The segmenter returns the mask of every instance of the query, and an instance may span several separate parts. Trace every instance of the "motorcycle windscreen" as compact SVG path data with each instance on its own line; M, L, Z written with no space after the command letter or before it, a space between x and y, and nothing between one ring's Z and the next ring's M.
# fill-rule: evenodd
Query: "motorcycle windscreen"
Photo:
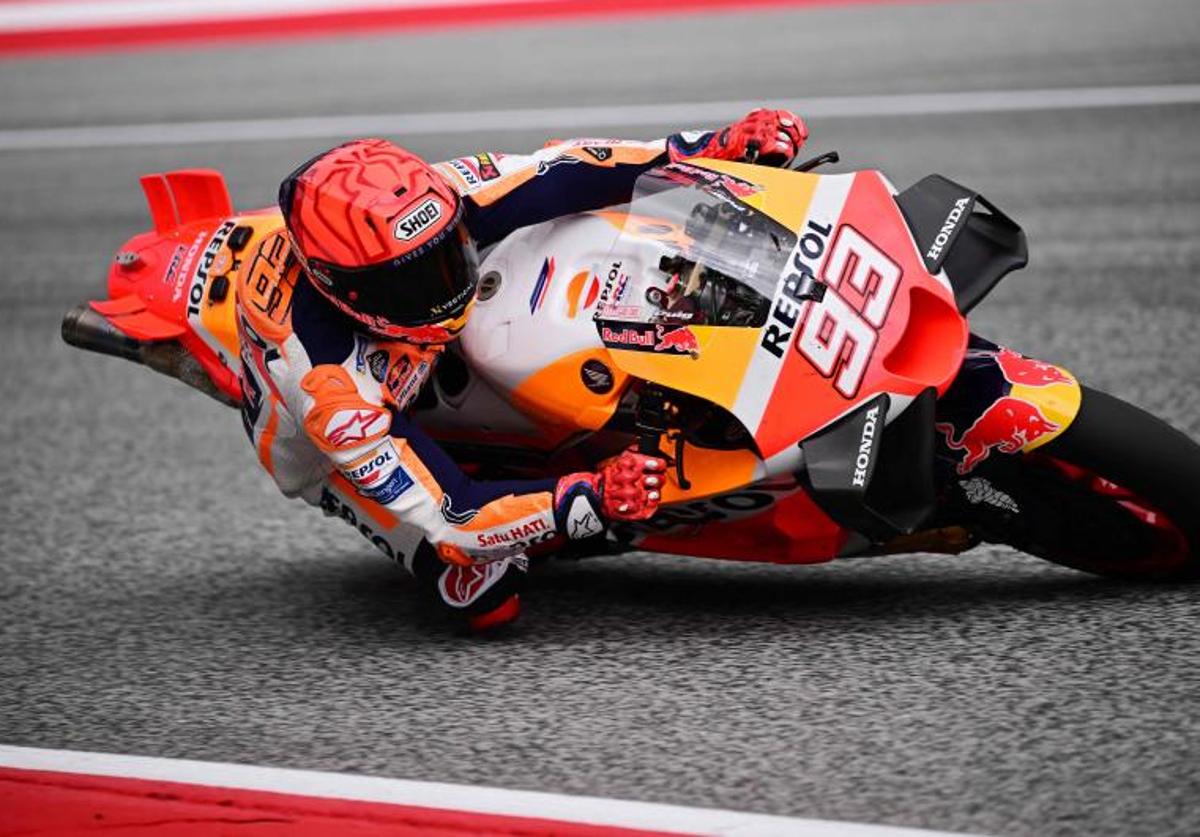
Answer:
M655 169L640 178L612 258L613 267L596 313L597 326L617 365L630 374L711 400L733 413L750 432L764 458L781 452L880 392L892 394L897 411L929 385L942 393L952 380L964 352L968 327L956 308L948 282L927 273L886 180L876 172L839 175L815 175L714 161L698 161Z
M617 366L629 374L701 397L728 408L735 402L747 362L768 319L772 295L795 241L795 235L774 219L737 198L760 190L755 183L727 176L715 176L700 167L678 164L646 172L638 180L630 206L599 213L621 229L605 265L607 273L594 314L597 330Z

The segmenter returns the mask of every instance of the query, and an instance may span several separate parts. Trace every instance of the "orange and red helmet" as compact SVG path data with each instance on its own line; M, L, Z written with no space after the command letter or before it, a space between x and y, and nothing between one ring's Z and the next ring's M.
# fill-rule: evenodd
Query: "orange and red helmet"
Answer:
M346 143L306 162L281 184L279 202L294 251L316 289L335 306L376 334L418 343L448 342L465 324L478 279L477 256L462 219L463 205L459 195L431 166L417 156L383 139L362 139Z

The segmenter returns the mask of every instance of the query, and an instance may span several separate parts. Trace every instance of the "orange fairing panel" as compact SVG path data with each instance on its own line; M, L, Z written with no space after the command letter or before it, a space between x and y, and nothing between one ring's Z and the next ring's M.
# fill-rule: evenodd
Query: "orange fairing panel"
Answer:
M732 411L746 371L747 361L759 339L758 329L729 328L709 326L690 326L686 329L693 335L699 348L691 354L669 353L656 353L609 348L613 360L625 373L699 396Z
M591 348L572 353L546 366L523 381L510 393L514 404L527 415L540 422L555 426L575 429L598 430L611 418L624 391L628 375L620 369L613 369L606 352L599 348ZM590 362L599 365L600 369L609 371L610 381L606 388L589 389L584 383L585 366Z
M726 450L703 448L685 444L683 453L684 475L690 486L685 490L679 485L675 469L668 469L662 492L663 504L673 504L733 491L752 482L762 462L753 452L744 449ZM667 444L667 449L673 451L673 445Z

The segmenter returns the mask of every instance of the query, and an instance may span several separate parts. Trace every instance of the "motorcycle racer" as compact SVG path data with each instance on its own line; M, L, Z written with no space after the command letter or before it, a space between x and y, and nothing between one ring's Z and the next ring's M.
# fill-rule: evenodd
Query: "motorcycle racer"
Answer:
M330 510L352 492L379 518L407 533L390 549L415 576L479 630L512 621L519 611L518 595L530 553L549 549L562 540L601 536L609 520L637 520L652 516L658 504L665 461L629 450L601 464L598 472L569 474L558 479L492 482L471 479L413 421L407 412L446 347L465 326L474 301L478 260L475 248L496 243L517 228L627 200L638 175L656 165L701 156L787 165L807 138L804 123L793 113L762 109L719 131L681 133L652 142L589 138L552 143L527 156L478 153L433 165L381 138L350 141L308 161L283 181L279 197L286 227L265 239L242 276L237 298L242 361L243 419L260 459L283 492Z

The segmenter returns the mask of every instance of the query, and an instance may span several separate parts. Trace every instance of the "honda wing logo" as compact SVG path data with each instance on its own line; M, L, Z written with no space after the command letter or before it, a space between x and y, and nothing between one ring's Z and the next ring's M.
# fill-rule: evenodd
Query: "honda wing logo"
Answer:
M927 259L934 260L939 258L944 248L953 234L959 222L971 203L971 197L959 198L945 220L926 255Z
M878 404L867 411L858 449L852 481L852 485L858 487L864 487L867 479L871 464L880 409Z

